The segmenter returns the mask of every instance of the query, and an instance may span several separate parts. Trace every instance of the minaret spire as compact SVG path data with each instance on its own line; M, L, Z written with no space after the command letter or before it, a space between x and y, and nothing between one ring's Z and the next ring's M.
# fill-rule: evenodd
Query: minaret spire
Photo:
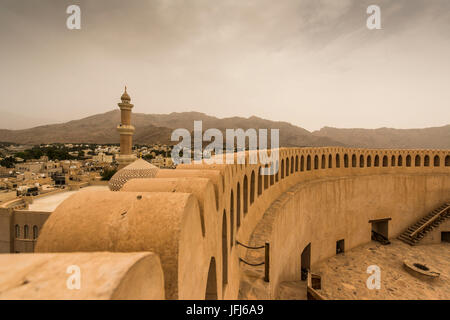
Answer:
M118 105L121 111L121 122L118 126L117 129L120 135L120 154L117 158L119 165L119 169L120 169L133 162L136 160L136 156L132 154L132 137L134 133L135 129L133 125L131 125L131 111L134 105L130 103L131 99L127 92L127 88L125 85L125 90L121 97L121 101Z

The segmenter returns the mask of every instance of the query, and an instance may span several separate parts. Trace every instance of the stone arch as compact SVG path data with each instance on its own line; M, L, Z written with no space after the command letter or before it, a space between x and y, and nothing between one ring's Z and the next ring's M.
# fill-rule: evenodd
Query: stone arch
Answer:
M279 165L279 161L277 159L276 164L276 168L277 170L275 176L275 182L278 182L279 180L279 173L280 169Z
M264 176L264 190L266 190L269 186L269 176L270 175L266 174ZM267 163L265 166L265 170L266 172L264 173L268 173L268 172L269 167Z
M253 204L255 197L255 173L253 170L251 174L250 189L250 205Z
M311 157L309 154L307 157L307 170L311 170Z
M291 160L290 165L291 163L290 168L290 173L293 174L294 172L294 158L295 157L291 156Z
M285 171L284 166L284 159L282 159L281 164L281 179L284 179L284 169Z
M421 160L420 155L416 155L415 158L415 166L418 167L421 165Z
M447 155L445 158L445 166L450 166L450 155Z
M243 187L243 203L244 215L248 213L248 179L246 175L244 176Z
M241 222L241 195L240 188L240 184L238 181L237 186L237 194L236 209L237 227L238 231L239 230Z
M397 164L398 166L402 166L403 164L403 159L402 155L399 155L398 158Z
M411 167L411 156L408 154L406 157L406 167Z
M29 237L29 229L28 225L25 224L23 230L25 231L23 232L24 234L23 238L26 239L30 238Z
M371 155L368 155L366 161L366 167L370 167L372 166L372 162Z
M262 193L263 182L263 178L261 174L261 167L260 167L256 170L258 170L258 195L259 197Z
M383 167L387 167L388 165L388 158L385 154L383 157L383 164L382 162Z
M230 201L230 248L232 248L234 243L234 197L233 190L231 190Z
M348 154L344 154L344 167L347 168L349 167L349 163Z
M391 160L391 165L393 168L396 164L396 160L395 155L392 155Z
M295 162L295 171L298 172L299 170L299 160L298 155L296 155Z
M271 187L274 183L274 179L275 181L274 176L275 178L274 169L274 168L272 164L271 163L270 171L270 175L269 179L270 181L270 185Z
M216 300L218 299L217 288L217 279L216 264L215 259L213 256L210 261L209 269L208 273L207 284L205 294L205 300Z
M429 155L425 155L424 160L424 165L425 167L429 167L430 165L430 160Z
M302 154L301 158L300 163L301 161L300 166L300 170L303 171L304 171L304 157Z
M352 156L352 167L356 167L357 166L356 161L356 156L354 153Z
M224 209L223 213L222 230L222 283L223 291L224 291L226 286L228 283L228 254L227 233L227 225L226 212Z
M314 157L314 168L316 171L319 167L319 162L318 157L316 154Z
M374 167L379 167L379 155L377 154L374 159Z
M328 159L328 168L332 168L332 156L333 155L329 154Z
M33 239L37 239L38 237L38 228L35 224L33 227Z
M440 159L438 155L435 155L434 159L433 163L434 161L434 166L437 167L441 166L440 165Z
M324 154L322 154L321 159L321 169L325 169L326 167L326 158Z
M364 166L364 156L362 155L360 155L360 167L363 168Z
M337 153L335 157L336 163L336 168L340 168L340 155Z
M285 176L288 177L289 175L289 167L290 169L289 157L287 157L286 160L286 165L285 170L286 168Z

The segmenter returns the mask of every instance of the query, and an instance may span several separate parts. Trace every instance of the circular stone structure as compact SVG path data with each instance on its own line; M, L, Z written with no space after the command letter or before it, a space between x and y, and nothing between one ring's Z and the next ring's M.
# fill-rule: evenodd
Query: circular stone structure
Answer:
M109 187L111 191L119 191L123 186L126 182L132 179L149 178L154 178L158 172L159 168L142 159L137 159L137 160L115 173L108 183Z
M434 279L440 276L440 273L434 271L424 264L415 262L414 263L408 260L404 260L404 266L407 271L414 276L424 280L427 280Z

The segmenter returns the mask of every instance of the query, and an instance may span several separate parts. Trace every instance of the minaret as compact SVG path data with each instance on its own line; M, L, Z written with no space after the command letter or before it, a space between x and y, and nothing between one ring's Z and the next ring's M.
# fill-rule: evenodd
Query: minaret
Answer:
M121 111L121 123L117 126L117 130L120 135L120 154L117 158L119 165L119 170L136 160L136 156L132 154L132 137L134 133L135 129L131 124L131 110L134 105L130 103L130 96L128 95L126 85L125 90L121 97L121 103L117 103Z

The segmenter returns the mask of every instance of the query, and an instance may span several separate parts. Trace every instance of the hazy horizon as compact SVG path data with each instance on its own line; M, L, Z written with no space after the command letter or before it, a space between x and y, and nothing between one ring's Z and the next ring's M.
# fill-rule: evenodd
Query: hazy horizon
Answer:
M20 127L60 123L114 110L126 84L135 107L132 112L150 114L197 111L220 118L255 116L275 121L285 121L312 131L325 127L374 129L384 127L401 129L437 127L449 124L450 114L450 2L445 0L372 0L288 0L281 2L262 0L212 2L205 0L137 0L130 3L117 0L75 1L47 0L3 0L0 5L0 38L7 48L0 52L0 65L4 75L0 80L3 103L0 109L0 128L16 129ZM381 7L382 30L367 30L366 25L366 7L374 3ZM81 5L81 30L67 30L66 25L66 7L72 4Z

